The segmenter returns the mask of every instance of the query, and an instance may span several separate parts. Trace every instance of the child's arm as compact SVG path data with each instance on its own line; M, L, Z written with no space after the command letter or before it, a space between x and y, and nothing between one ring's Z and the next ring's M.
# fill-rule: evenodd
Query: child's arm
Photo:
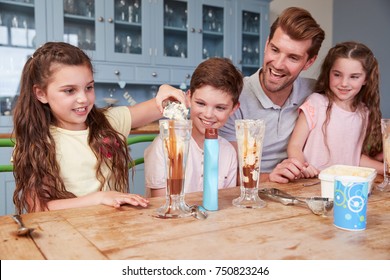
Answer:
M384 163L380 161L369 157L369 156L362 154L360 160L360 166L363 167L367 167L376 169L377 173L378 174L383 175L384 173Z
M306 166L302 171L303 177L307 178L311 178L317 176L319 172L315 167L306 162L303 153L303 148L307 140L308 136L310 132L306 119L305 114L301 111L300 113L294 129L291 137L289 141L287 150L288 158L294 158L298 160Z
M166 182L165 161L164 150L161 138L158 135L154 140L144 151L144 165L145 185L146 189L150 191L150 196L152 197L165 196L166 192Z
M163 188L159 189L151 189L151 197L161 197L166 195L166 188Z
M298 160L303 163L305 160L303 153L303 148L305 144L309 134L309 129L307 123L306 118L303 112L300 112L300 113L291 136L288 144L287 151L288 158L294 158Z
M72 208L83 207L101 204L111 206L117 208L124 204L129 204L135 206L140 206L145 207L148 205L149 201L141 196L136 194L124 193L113 191L99 191L84 196L73 198L63 199L59 199L53 200L48 202L48 210L52 210L67 209ZM29 209L29 212L34 212L43 211L46 209L40 209L37 205L35 209Z
M130 111L132 119L132 128L136 128L150 123L162 117L163 107L163 101L170 99L176 100L184 104L187 104L185 93L181 90L165 84L161 85L157 93L156 97L141 103L128 107Z

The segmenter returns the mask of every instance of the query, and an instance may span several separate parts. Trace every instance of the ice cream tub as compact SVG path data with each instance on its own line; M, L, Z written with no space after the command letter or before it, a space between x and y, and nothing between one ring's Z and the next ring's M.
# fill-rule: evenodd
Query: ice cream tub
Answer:
M319 179L321 180L321 197L328 197L332 199L334 198L334 182L336 176L351 176L360 177L364 178L368 180L368 192L370 195L371 191L373 182L377 174L376 170L372 168L354 166L344 165L333 165L321 171L319 175Z

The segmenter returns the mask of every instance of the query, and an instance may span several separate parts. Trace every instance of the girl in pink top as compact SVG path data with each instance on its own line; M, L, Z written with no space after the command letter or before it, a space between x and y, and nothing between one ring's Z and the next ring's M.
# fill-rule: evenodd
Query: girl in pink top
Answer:
M375 168L379 174L383 174L383 163L379 160L382 152L382 145L380 125L381 116L379 86L379 70L378 63L370 49L361 43L351 42L343 42L330 49L321 68L321 72L315 87L315 93L309 96L300 109L299 117L289 142L287 151L289 158L296 158L307 166L302 172L302 177L308 178L317 176L322 169L335 164L340 164L360 166Z

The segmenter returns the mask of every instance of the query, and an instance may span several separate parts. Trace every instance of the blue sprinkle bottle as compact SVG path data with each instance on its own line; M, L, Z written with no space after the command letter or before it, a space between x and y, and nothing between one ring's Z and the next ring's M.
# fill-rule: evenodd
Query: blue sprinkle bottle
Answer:
M219 152L218 131L214 128L207 128L205 133L204 150L204 170L203 193L203 206L206 210L213 211L218 210L218 172Z

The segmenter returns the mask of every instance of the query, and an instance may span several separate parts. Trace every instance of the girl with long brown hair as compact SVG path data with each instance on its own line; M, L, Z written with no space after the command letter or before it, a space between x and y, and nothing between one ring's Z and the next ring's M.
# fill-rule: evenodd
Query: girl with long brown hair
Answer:
M128 167L131 160L126 141L132 127L139 127L162 117L162 101L172 98L184 103L185 97L182 91L161 87L155 98L131 107L121 106L110 108L97 108L94 104L95 99L93 69L90 58L80 49L67 43L55 42L48 42L36 50L26 63L22 73L20 94L14 112L14 130L16 141L13 158L16 185L14 200L17 212L29 212L87 206L97 204L102 204L118 207L123 204L147 206L148 200L138 195L129 193Z
M379 174L383 174L383 165L381 161L382 151L382 143L380 125L381 118L379 84L379 68L377 60L371 50L363 44L356 42L342 42L330 49L324 60L318 80L315 87L315 93L311 94L300 108L300 114L288 145L288 158L295 158L309 165L301 172L306 178L316 176L322 169L335 164L342 164L375 168Z

